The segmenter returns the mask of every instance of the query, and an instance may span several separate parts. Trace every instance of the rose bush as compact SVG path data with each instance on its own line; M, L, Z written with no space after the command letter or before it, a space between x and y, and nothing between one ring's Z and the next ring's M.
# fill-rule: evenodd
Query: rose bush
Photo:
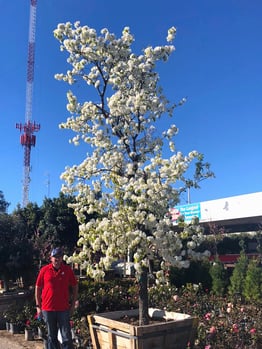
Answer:
M149 287L149 305L153 307L157 307L171 311L176 311L196 316L198 317L199 321L196 337L194 343L188 343L188 348L203 349L260 349L262 346L262 317L261 302L256 303L247 301L240 297L236 296L226 296L222 297L212 294L209 290L205 290L199 285L189 284L181 288L177 288L171 285L156 285ZM133 284L133 280L112 280L112 281L100 283L86 282L81 286L80 297L80 306L75 315L75 320L78 336L86 341L89 339L88 329L83 320L88 313L95 313L97 308L101 312L128 309L138 307L138 298L137 289Z

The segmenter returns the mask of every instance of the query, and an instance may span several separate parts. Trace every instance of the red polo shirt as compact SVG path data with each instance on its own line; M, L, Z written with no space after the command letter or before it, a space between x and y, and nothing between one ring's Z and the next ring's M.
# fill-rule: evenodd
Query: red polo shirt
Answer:
M41 268L36 281L36 286L42 289L42 310L49 311L64 311L69 309L69 295L70 297L69 288L71 286L77 286L77 280L74 274L72 269L67 265L62 263L60 268L57 272L54 268L51 263Z

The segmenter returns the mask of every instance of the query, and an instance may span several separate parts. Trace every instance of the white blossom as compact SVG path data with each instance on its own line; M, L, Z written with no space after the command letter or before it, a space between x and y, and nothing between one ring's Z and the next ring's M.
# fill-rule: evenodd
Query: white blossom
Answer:
M61 177L64 182L62 191L76 196L76 201L71 205L79 222L79 235L78 246L82 249L67 259L76 262L92 277L103 278L105 269L110 269L112 261L132 253L137 275L145 268L149 267L149 259L153 259L156 254L161 258L162 271L157 271L157 282L161 283L165 282L165 272L170 265L187 268L189 264L187 258L199 260L204 256L208 257L208 252L200 253L195 251L205 237L196 219L182 231L176 229L167 215L169 207L178 203L180 193L188 187L187 170L197 161L201 164L200 154L195 150L186 155L176 150L175 140L178 130L172 119L175 106L184 104L185 100L172 104L168 101L159 85L159 77L155 69L157 62L166 62L175 49L173 45L153 46L146 47L139 55L133 52L131 46L134 40L129 27L125 27L119 39L106 28L101 29L99 36L96 30L87 26L81 26L80 22L70 23L59 23L53 34L60 43L61 50L69 54L67 61L71 68L64 73L55 74L55 78L69 84L71 89L67 94L67 109L70 115L60 126L61 129L70 129L74 134L69 141L76 146L84 143L88 150L86 156L80 164L67 167ZM79 87L74 88L74 84L81 79L88 93L79 94ZM168 30L167 43L174 41L176 31L175 26ZM95 251L101 254L100 260L93 263L92 256ZM160 135L157 122L161 120L166 129ZM83 100L84 96L94 96L93 100ZM173 153L164 157L165 151ZM203 171L203 177L209 176ZM93 214L93 219L86 219ZM198 185L193 180L192 185Z

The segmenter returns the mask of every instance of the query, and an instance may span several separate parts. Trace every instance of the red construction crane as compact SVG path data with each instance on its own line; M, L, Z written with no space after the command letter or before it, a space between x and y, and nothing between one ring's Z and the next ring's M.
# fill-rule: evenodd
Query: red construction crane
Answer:
M40 130L40 124L36 124L35 122L32 122L32 103L33 91L34 71L35 49L35 40L36 20L36 16L37 0L30 0L30 7L29 30L28 53L27 72L26 95L25 124L20 123L16 124L16 128L23 132L20 137L20 144L24 147L23 180L23 191L22 206L24 207L28 204L29 200L30 169L30 165L31 147L36 145L36 137L33 133Z

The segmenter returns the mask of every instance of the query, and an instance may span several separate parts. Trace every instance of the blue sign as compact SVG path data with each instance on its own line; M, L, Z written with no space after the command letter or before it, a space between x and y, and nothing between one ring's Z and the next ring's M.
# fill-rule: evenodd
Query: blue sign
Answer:
M189 222L193 219L191 218L198 217L200 221L201 217L201 214L200 203L195 203L193 204L189 204L185 205L177 206L174 208L170 209L170 213L172 218L172 221L176 221L179 216L183 216L185 221L185 222Z

